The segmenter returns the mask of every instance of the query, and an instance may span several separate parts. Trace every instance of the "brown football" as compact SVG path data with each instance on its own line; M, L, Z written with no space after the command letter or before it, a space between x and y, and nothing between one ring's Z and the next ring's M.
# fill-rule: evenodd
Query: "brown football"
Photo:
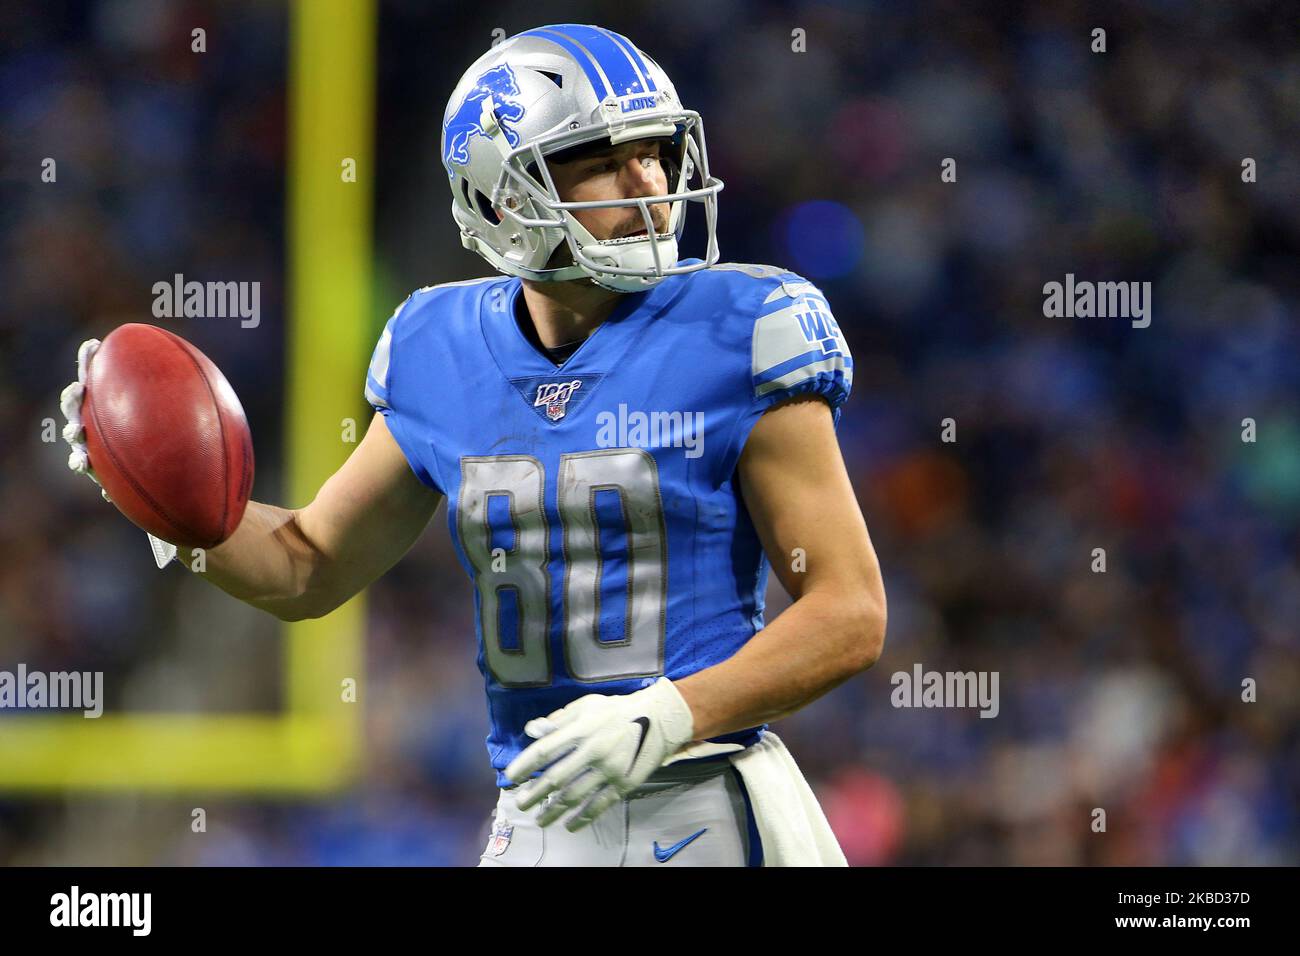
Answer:
M175 334L148 324L132 323L117 328L105 338L90 361L82 410L90 464L113 503L137 526L178 546L212 548L228 538L240 524L251 492L254 469L251 435L240 401L223 375L201 351Z

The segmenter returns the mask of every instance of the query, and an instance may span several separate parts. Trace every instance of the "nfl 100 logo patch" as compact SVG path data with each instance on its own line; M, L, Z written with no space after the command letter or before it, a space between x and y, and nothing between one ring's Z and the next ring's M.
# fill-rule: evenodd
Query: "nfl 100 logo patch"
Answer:
M544 383L539 385L533 407L545 406L547 418L553 422L564 417L566 412L566 405L576 390L581 387L581 380L574 380L563 383Z
M504 821L495 821L484 855L495 857L502 855L508 847L512 837L514 826Z

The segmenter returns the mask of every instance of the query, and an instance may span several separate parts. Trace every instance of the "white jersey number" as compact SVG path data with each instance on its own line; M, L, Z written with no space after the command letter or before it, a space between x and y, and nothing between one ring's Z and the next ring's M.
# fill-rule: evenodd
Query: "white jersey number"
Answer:
M574 679L588 683L663 674L666 593L666 539L656 462L642 449L612 449L561 455L559 467L557 508L561 521L564 584L562 632L566 669ZM543 463L530 456L462 457L457 516L458 538L475 574L487 666L503 687L546 686L554 675L550 658L551 588L549 533L544 504L547 487ZM600 640L600 611L603 556L595 495L602 490L618 494L626 538L626 619L621 640ZM514 533L513 547L494 556L488 510L492 496L504 497ZM501 645L501 593L513 589L518 621L517 648Z

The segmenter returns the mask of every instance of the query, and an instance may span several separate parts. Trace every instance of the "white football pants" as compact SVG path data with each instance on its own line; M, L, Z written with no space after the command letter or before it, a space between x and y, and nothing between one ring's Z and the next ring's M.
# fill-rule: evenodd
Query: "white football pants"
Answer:
M763 854L754 817L740 774L725 756L680 762L661 768L627 798L609 808L591 824L574 834L563 825L571 811L544 829L535 822L542 805L520 812L515 801L516 787L501 788L479 866L760 866Z

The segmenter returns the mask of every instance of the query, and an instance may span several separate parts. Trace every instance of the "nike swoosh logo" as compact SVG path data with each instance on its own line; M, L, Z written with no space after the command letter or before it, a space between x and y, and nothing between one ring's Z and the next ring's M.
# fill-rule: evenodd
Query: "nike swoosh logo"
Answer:
M649 717L642 716L637 718L632 722L639 725L641 729L641 734L634 754L630 762L628 772L635 766L637 759L647 737L650 724Z
M662 863L668 861L682 849L707 831L706 827L663 850L655 840L653 847L654 854L656 861Z

